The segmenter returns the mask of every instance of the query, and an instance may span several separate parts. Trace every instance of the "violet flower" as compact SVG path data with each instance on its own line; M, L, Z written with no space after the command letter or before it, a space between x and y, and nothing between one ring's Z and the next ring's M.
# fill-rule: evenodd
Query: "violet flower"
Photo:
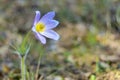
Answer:
M56 26L60 23L58 21L53 19L55 15L55 12L53 11L47 13L42 17L40 19L40 11L36 11L36 14L33 25L32 30L34 33L36 37L42 44L46 44L46 38L49 38L54 40L58 40L59 39L59 35L54 31L52 29L56 27L58 27Z

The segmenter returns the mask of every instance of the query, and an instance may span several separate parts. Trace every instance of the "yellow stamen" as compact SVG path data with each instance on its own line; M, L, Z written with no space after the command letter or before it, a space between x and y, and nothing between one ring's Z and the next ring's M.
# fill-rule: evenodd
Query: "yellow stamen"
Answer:
M36 24L36 31L39 32L44 32L45 30L45 25L42 23L40 22Z

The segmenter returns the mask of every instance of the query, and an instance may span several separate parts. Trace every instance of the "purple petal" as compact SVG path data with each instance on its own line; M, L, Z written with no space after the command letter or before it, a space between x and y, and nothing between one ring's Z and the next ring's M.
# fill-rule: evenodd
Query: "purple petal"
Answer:
M56 27L58 27L56 26L60 23L58 21L54 20L48 20L45 25L46 25L46 29L49 30L47 29L52 29Z
M38 33L35 33L36 38L43 44L46 44L46 38Z
M47 20L52 20L54 18L55 14L55 13L56 12L52 11L47 13L41 18L40 22L42 22L46 23Z
M41 34L48 38L55 40L58 40L60 36L54 31L52 30L48 30L42 33Z
M36 11L36 14L34 20L34 25L36 25L36 24L40 19L40 11Z

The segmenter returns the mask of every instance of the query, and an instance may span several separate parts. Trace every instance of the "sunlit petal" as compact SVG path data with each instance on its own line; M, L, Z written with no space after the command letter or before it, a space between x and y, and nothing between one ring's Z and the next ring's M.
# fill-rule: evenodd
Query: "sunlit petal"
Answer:
M43 44L46 44L46 38L38 33L35 33L36 38Z
M56 32L52 30L47 30L49 31L46 31L42 33L41 34L48 38L55 40L58 40L60 37Z
M36 15L34 21L34 26L40 19L40 11L36 11Z
M54 18L55 14L55 13L56 12L52 11L47 13L40 19L40 22L42 22L46 23L48 19L49 20L52 20Z
M48 22L46 22L46 25L45 23L47 31L48 29L52 29L56 27L58 27L56 26L60 23L58 21L54 20L48 20Z

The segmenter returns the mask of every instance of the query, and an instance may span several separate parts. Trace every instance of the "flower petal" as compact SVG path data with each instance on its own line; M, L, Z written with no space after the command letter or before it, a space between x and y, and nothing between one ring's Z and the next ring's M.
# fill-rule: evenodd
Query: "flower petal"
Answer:
M36 25L36 24L40 19L40 11L36 11L36 14L34 20L34 25Z
M32 28L33 33L34 32L36 32L35 27L34 25Z
M45 25L46 26L46 30L55 28L55 26L56 28L59 23L58 21L54 20L48 20Z
M60 36L54 31L52 30L48 30L42 33L41 34L46 37L54 40L58 40Z
M50 20L54 18L55 14L55 13L56 12L52 11L47 13L41 18L40 22L42 22L46 23L48 19L49 20Z
M43 44L46 44L46 38L38 33L35 33L36 38Z

